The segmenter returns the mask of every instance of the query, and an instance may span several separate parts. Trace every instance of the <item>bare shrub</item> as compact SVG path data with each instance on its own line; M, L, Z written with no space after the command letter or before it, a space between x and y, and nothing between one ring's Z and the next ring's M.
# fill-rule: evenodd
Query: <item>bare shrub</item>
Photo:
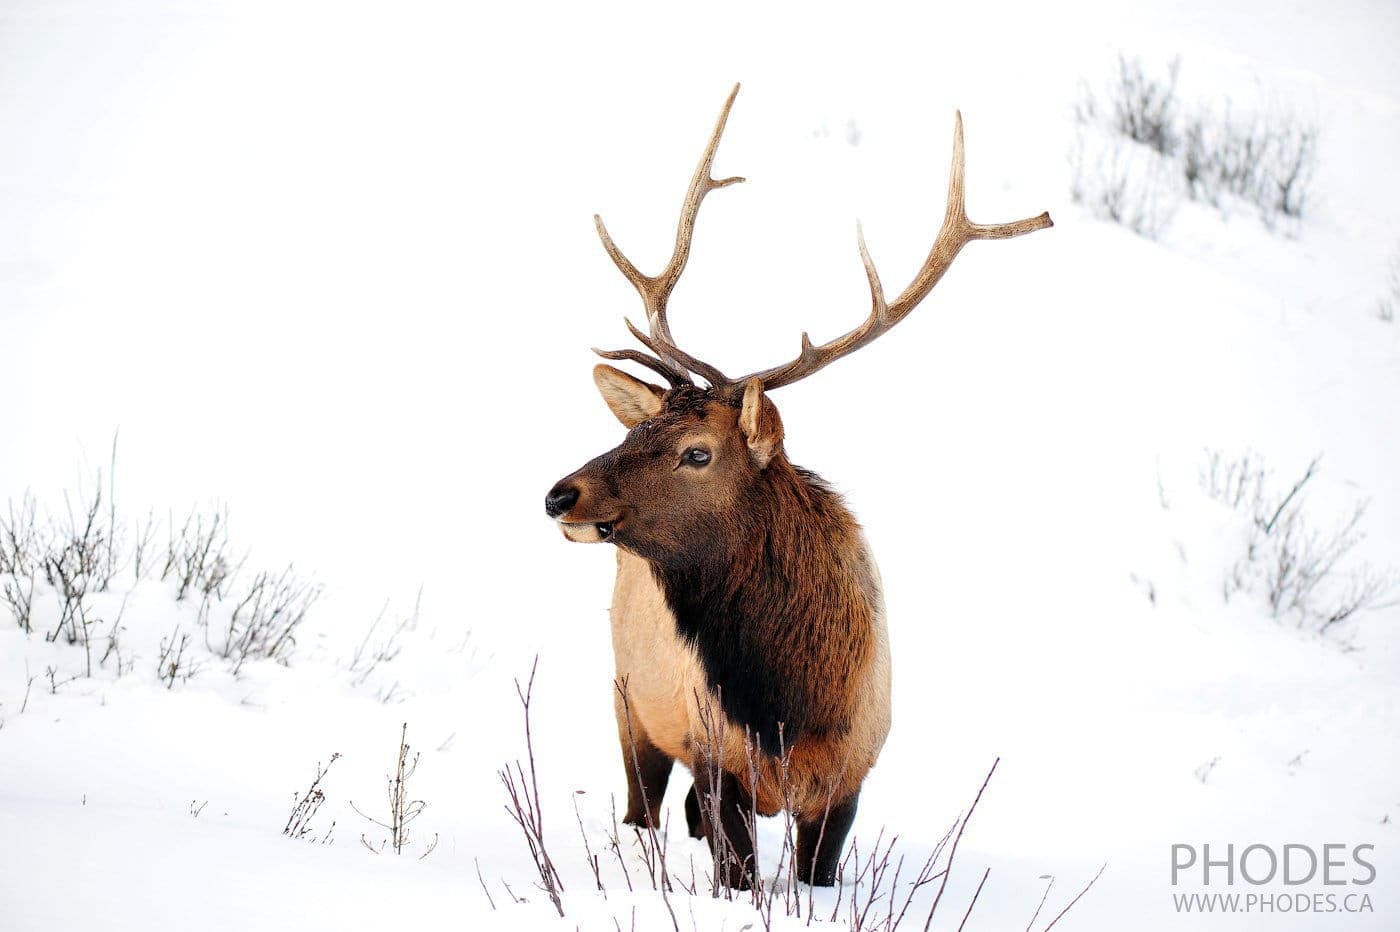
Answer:
M672 887L667 866L667 847L654 822L648 815L645 835L640 827L634 827L637 842L642 851L653 889L660 893L675 930L679 932L679 922L670 899ZM641 775L641 766L635 739L630 699L625 678L613 682L622 703L630 753L630 760L636 778L641 789L643 810L649 814L651 807Z
M35 578L42 560L41 554L47 549L41 541L36 500L27 492L18 505L12 500L8 503L6 516L0 517L0 576L8 577L0 585L0 592L19 626L27 634L32 633Z
M157 678L166 684L168 690L173 688L176 681L187 682L197 674L202 667L201 663L186 654L192 643L191 636L177 624L169 637L161 640L156 670Z
M546 846L531 723L531 702L538 661L536 656L528 682L523 688L517 678L515 682L517 694L523 711L528 777L519 760L514 761L514 771L508 763L497 772L508 800L506 812L516 824L525 840L538 874L541 886L546 892L560 917L564 916L561 895L565 887Z
M295 634L312 606L321 594L321 587L298 578L290 566L279 574L262 572L255 577L242 599L234 606L223 635L223 643L212 648L222 657L231 662L232 670L236 675L249 659L261 658L287 662L295 645Z
M176 601L182 601L193 593L220 598L224 595L223 589L236 572L229 553L227 510L217 509L208 514L193 508L178 533L170 522L166 558L160 577L161 581L172 581L176 587Z
M1384 290L1377 303L1377 317L1384 322L1394 322L1400 313L1400 246L1397 246L1390 259L1388 266ZM0 563L0 569L3 569L3 563Z
M383 624L390 608L387 601L353 653L349 666L352 685L360 688L384 664L390 663L398 657L402 649L402 638L405 633L416 629L420 618L422 591L421 587L416 597L412 612L387 625ZM385 695L381 694L381 699L387 699Z
M37 502L31 493L25 493L17 507L13 499L8 503L7 515L0 519L0 574L30 577L36 575L40 566L40 555L48 549L40 534L41 526L38 519Z
M321 587L297 578L292 568L255 577L237 603L227 606L245 560L232 558L226 511L192 509L179 527L172 521L165 527L166 543L163 555L155 543L162 528L151 512L129 534L115 507L116 443L108 473L96 472L91 494L66 495L60 512L42 511L30 492L0 514L0 604L8 608L25 634L31 634L40 615L45 616L45 639L82 647L86 677L113 659L118 677L132 670L136 662L135 654L125 648L123 618L131 588L151 574L172 585L175 602L198 600L197 621L205 630L205 647L229 661L236 674L249 659L272 659L285 664L293 654L296 631L319 596ZM161 641L156 667L158 679L169 688L192 677L200 666L193 653L194 636L178 632ZM115 580L127 590L114 617L101 607ZM228 622L213 637L208 629L213 616ZM57 603L56 616L35 609Z
M895 932L908 921L929 929L943 906L962 837L986 790L998 764L994 762L969 808L957 818L928 853L911 862L898 837L882 829L868 847L855 835L840 861L830 903L816 901L815 888L802 882L796 864L796 822L786 810L775 873L766 878L755 873L746 890L733 889L721 879L730 873L733 850L722 845L712 849L708 876L698 877L693 856L688 860L689 876L677 871L667 851L670 829L634 827L632 843L642 871L670 911L674 928L680 928L671 899L677 890L698 897L707 886L711 897L750 904L765 931L784 925L774 919L838 924L855 932ZM528 731L530 686L520 691L527 718L527 743L531 763L528 774L520 764L500 771L510 802L506 810L525 835L544 889L563 916L558 878L544 844L532 744ZM575 797L575 811L585 857L597 891L607 899L609 874L599 851L611 851L628 892L636 890L613 800L606 844L594 848ZM966 905L958 905L959 929L967 925L991 870L986 868ZM630 732L631 710L625 680L614 683L621 701L635 768L635 739ZM1096 882L1103 868L1040 930L1052 929ZM697 744L718 747L718 721L705 722L703 713ZM734 803L708 794L698 805L709 808L710 825L721 824L719 808ZM794 798L784 751L775 770L786 799ZM747 825L756 863L759 849L756 816L750 814ZM1051 895L1048 884L1026 928L1033 929ZM757 750L751 742L748 749L749 780L757 780ZM702 746L698 766L713 767L722 763L714 753L707 757ZM914 905L924 896L928 907ZM720 784L712 775L708 785Z
M326 799L321 784L331 768L341 756L338 752L333 752L324 768L317 762L315 777L306 790L295 797L294 805L283 830L283 835L298 840L304 839L323 844L329 843L336 824L333 820L330 827L318 837L313 834L312 822Z
M125 630L123 622L130 595L128 591L123 597L121 604L115 617L109 625L106 637L107 645L99 661L99 666L105 667L109 659L115 659L116 675L120 676L131 670L135 663L134 658L128 653L123 653L123 646L122 635Z
M89 501L80 503L76 513L69 495L65 494L65 514L55 528L55 539L51 540L43 567L49 586L69 588L70 583L85 590L105 591L110 583L113 570L113 539L118 530L104 518L102 506L101 476L98 472L98 487Z
M1082 126L1070 154L1072 199L1087 206L1095 216L1115 222L1146 238L1157 239L1169 224L1181 199L1179 178L1172 163L1150 147Z
M32 633L32 616L35 579L27 576L14 576L5 580L0 587L5 602L9 607L19 626L27 634Z
M25 662L26 686L25 693L20 706L20 715L26 712L32 689L34 682L38 680L40 674L31 674L27 658Z
M1163 155L1170 156L1176 152L1178 144L1179 103L1175 92L1180 66L1180 58L1174 58L1167 66L1166 76L1148 75L1140 58L1129 58L1121 52L1117 60L1117 69L1103 90L1103 101L1088 85L1083 85L1075 109L1076 119L1082 124L1105 123L1119 135L1145 145Z
M427 807L423 799L411 799L408 787L409 780L415 775L420 757L416 752L410 760L410 746L406 740L407 724L403 722L394 771L386 776L389 814L386 821L367 815L351 801L350 805L360 815L389 833L389 837L376 848L362 833L361 843L376 854L388 847L401 855L410 842L409 825L415 821ZM419 858L427 857L437 845L436 835L433 840Z
M1270 229L1279 229L1284 221L1302 217L1312 200L1320 134L1318 127L1278 102L1238 108L1228 98L1219 104L1201 103L1187 113L1176 93L1181 61L1173 58L1163 74L1149 74L1141 60L1120 54L1114 75L1100 93L1083 84L1073 110L1080 129L1071 155L1073 196L1097 214L1150 237L1159 234L1171 210L1145 209L1143 191L1134 190L1132 160L1112 148L1085 156L1085 133L1100 132L1120 141L1120 150L1147 149L1161 157L1159 171L1176 176L1176 184L1151 186L1171 198L1189 197L1221 209L1248 204Z
M1191 197L1219 208L1229 207L1232 199L1256 206L1264 223L1274 227L1280 218L1301 218L1311 196L1311 182L1315 170L1319 131L1293 113L1279 110L1249 114L1236 113L1228 101L1219 115L1204 105L1193 115L1184 131L1182 164Z
M56 695L60 689L80 678L79 674L74 674L66 676L62 676L58 667L51 665L47 665L44 672L49 684L49 694Z
M149 512L144 522L138 520L132 545L133 574L136 582L143 582L151 569L151 557L154 537L159 525L152 508Z
M1359 612L1388 606L1400 587L1400 577L1392 570L1378 570L1366 564L1356 564L1348 559L1364 537L1360 528L1368 503L1357 501L1347 517L1321 530L1312 516L1305 514L1306 492L1320 470L1320 455L1285 490L1275 487L1269 470L1258 457L1248 453L1231 460L1218 451L1208 451L1201 472L1201 487L1210 497L1249 517L1250 525L1244 553L1227 571L1224 592L1227 599L1239 592L1261 591L1275 620L1290 620L1297 626L1327 633Z
M82 645L86 655L86 675L90 677L92 670L92 640L87 598L90 592L106 591L116 567L114 551L117 528L106 516L102 507L101 473L98 472L93 496L76 509L66 493L64 516L51 524L51 532L46 535L44 552L36 555L47 585L56 592L60 600L59 622L45 637L51 642L63 636L68 644Z

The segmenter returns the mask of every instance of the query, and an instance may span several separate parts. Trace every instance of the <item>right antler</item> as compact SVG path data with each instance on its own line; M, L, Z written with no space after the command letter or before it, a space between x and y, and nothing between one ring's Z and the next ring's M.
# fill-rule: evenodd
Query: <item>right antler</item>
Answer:
M963 128L961 114L957 111L947 207L944 222L932 248L916 277L893 302L886 303L878 273L870 256L859 223L857 227L858 246L871 291L871 311L863 323L839 338L818 346L812 344L806 332L802 333L800 354L788 363L753 373L733 382L741 385L753 378L760 379L766 391L781 387L806 377L835 361L867 345L905 318L932 290L966 243L978 239L1006 239L1053 226L1048 211L1035 217L1002 224L983 225L970 222L965 212Z
M965 212L963 127L960 111L956 116L947 208L943 225L925 262L909 286L893 302L886 302L882 285L858 225L858 246L871 290L871 312L859 326L836 339L817 347L804 331L798 356L789 362L736 379L727 378L719 369L680 350L671 336L665 310L669 296L685 266L700 202L710 190L744 180L738 177L715 181L709 174L718 144L739 87L737 83L729 96L690 187L683 207L673 257L659 276L646 277L620 252L595 214L595 222L604 245L617 266L642 295L648 316L650 336L643 334L628 321L628 328L656 357L634 350L594 351L608 359L628 359L645 365L667 378L673 386L691 384L689 372L704 377L717 393L731 398L742 393L749 380L758 379L766 391L794 383L872 342L907 316L928 296L966 243L978 239L1005 239L1053 226L1049 214L1002 224L983 225L971 222Z

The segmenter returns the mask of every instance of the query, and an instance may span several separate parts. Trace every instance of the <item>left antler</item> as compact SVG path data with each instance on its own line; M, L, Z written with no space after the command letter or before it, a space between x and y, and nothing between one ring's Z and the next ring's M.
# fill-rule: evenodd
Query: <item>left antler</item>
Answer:
M731 109L741 86L736 83L725 103L683 203L672 256L663 271L654 277L640 272L615 244L599 215L594 216L595 225L603 245L616 266L637 290L643 299L651 337L644 336L628 321L628 329L658 357L654 360L634 350L596 351L600 356L611 359L629 359L649 366L670 380L673 385L690 383L687 371L700 375L712 384L722 384L730 381L718 369L678 349L671 335L667 315L668 300L687 263L697 215L702 201L710 191L744 181L743 177L731 177L718 180L711 177L712 164Z

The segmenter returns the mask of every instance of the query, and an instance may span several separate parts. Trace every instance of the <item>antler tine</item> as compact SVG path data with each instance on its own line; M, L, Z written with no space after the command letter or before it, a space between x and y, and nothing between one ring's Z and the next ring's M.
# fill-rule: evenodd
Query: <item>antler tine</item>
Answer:
M724 378L717 369L679 350L671 334L667 317L667 302L687 263L700 203L710 191L744 181L743 177L716 179L711 176L713 161L731 109L741 86L736 83L725 103L705 151L693 177L681 210L673 253L665 268L656 276L645 276L616 246L600 216L595 214L595 226L605 249L616 266L641 295L645 307L651 339L656 345L651 347L663 360L686 368L713 383Z
M599 356L611 360L630 360L651 369L666 379L672 388L693 384L688 375L664 360L633 349L602 350L595 347L591 350Z
M605 358L630 360L645 365L667 378L673 388L683 385L693 385L689 372L700 374L713 385L724 385L732 381L715 367L695 358L671 345L666 345L664 350L659 342L643 333L628 319L624 318L624 322L633 336L656 356L649 356L636 350L603 351L594 348L594 352Z
M1001 224L975 224L968 219L965 209L964 171L965 165L962 116L958 111L956 118L947 207L943 224L933 246L914 280L891 302L886 302L877 271L870 257L859 224L857 230L859 252L871 288L872 304L870 314L859 326L833 341L817 346L803 333L800 354L788 363L752 374L734 382L730 386L738 386L753 378L759 378L767 391L798 381L870 343L905 318L932 291L966 243L978 239L1006 239L1054 226L1047 211L1035 217Z
M712 385L728 384L731 380L715 367L681 350L674 345L643 334L630 320L624 318L625 325L635 338L659 357L680 369L701 375Z

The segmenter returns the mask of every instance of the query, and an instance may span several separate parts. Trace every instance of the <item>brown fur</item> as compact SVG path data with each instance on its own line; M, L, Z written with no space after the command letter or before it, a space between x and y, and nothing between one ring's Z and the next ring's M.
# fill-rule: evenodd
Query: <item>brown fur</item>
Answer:
M601 540L600 522L620 549L611 617L617 674L629 693L632 738L649 760L676 759L697 770L715 760L742 785L758 812L770 816L788 806L806 820L820 819L827 806L854 799L889 729L889 658L879 577L860 528L839 497L817 477L789 464L783 449L781 416L757 383L749 385L739 403L689 385L665 392L612 370L594 377L613 411L631 428L626 441L559 483L580 493L560 524L572 540ZM629 820L656 819L662 786L645 787L648 806L629 798ZM630 784L636 782L621 698L617 702L619 735ZM685 451L698 446L712 453L703 469L686 464ZM779 749L788 753L787 792L780 775ZM636 419L659 395L662 404L654 417Z

